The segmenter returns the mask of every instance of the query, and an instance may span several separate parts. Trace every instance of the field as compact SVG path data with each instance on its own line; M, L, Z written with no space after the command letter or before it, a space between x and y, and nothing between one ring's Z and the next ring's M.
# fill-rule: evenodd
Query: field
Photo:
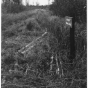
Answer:
M7 14L3 13L1 18L2 20L2 43L1 41L2 47L2 51L1 53L2 57L1 62L2 60L2 65L1 69L2 73L2 88L50 88L86 88L86 40L86 24L83 24L75 23L75 31L76 51L76 55L75 60L73 64L73 70L71 70L71 65L69 62L69 53L70 43L69 39L70 35L69 29L70 28L65 25L65 18L63 18L53 15L53 13L47 9L40 8L38 9L29 10L14 14L8 13ZM52 59L51 57L53 57L53 61Z

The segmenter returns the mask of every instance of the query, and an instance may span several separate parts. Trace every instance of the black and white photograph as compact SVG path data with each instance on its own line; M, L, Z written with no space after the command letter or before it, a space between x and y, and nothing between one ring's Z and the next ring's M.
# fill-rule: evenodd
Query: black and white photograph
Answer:
M1 88L87 88L87 0L1 0Z

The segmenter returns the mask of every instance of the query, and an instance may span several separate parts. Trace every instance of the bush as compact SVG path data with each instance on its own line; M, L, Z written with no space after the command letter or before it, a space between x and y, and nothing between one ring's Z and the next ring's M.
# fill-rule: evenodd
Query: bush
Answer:
M14 3L10 3L9 5L9 2L7 6L4 2L2 5L2 13L18 13L24 11L25 11L26 7L22 5L19 5Z
M41 29L40 25L39 24L36 20L35 18L27 18L29 19L25 20L26 29L30 31L40 31Z

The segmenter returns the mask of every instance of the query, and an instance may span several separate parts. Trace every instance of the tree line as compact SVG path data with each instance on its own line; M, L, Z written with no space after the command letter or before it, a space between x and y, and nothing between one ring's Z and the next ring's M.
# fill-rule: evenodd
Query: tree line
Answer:
M86 6L87 8L86 1L87 0L54 0L53 4L51 4L50 9L51 10L57 15L63 17L67 16L74 17L75 17L75 21L80 22L86 22L86 13L87 9Z
M19 5L20 4L22 3L22 0L3 0L3 3L11 3L11 2Z

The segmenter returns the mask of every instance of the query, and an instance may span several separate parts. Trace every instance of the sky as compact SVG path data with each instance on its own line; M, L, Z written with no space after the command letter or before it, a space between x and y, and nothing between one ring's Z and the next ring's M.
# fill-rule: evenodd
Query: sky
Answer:
M51 4L53 0L23 0L23 4L26 5L26 2L29 2L30 5L36 5L37 2L39 5L46 5Z

